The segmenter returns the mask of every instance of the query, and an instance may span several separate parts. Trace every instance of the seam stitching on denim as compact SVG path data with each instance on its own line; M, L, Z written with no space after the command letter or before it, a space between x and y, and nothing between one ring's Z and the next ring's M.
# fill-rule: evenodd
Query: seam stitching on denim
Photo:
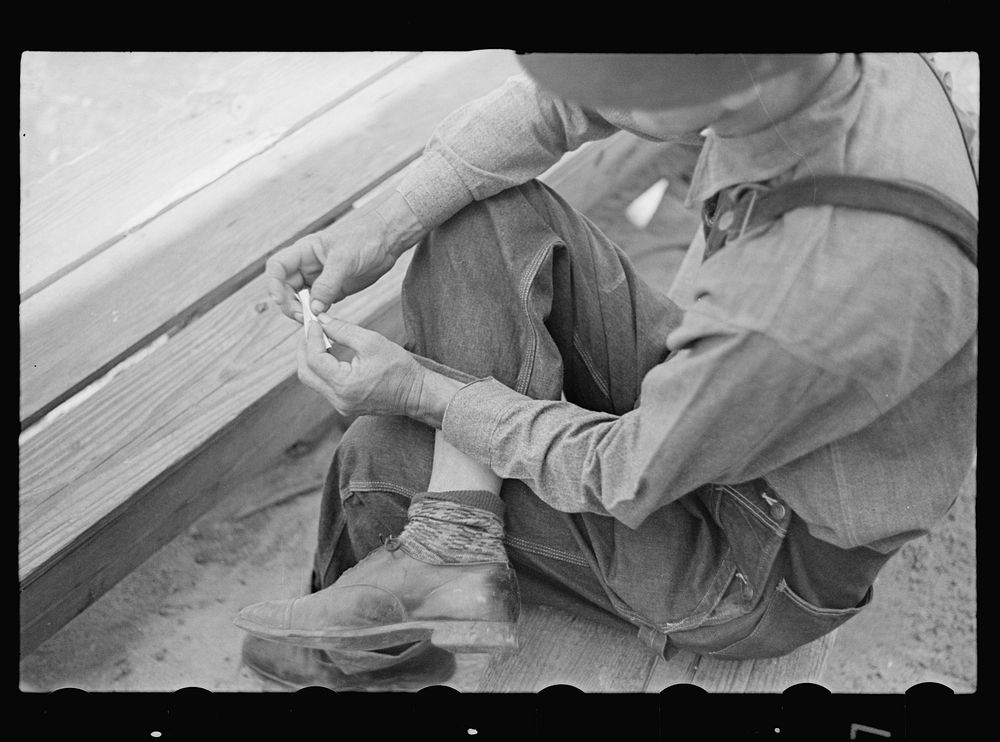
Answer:
M577 350L595 382L605 395L610 402L611 400L611 395L609 387L596 369L596 365L589 354L582 345L578 336L575 332L573 335L573 347Z
M529 310L528 301L531 286L535 279L542 262L559 241L550 241L544 249L538 252L529 265L522 282L520 290L520 299L531 333L531 342L516 383L515 390L522 394L526 394L533 368L538 342L538 332L533 321Z
M862 610L864 607L854 607L842 609L832 609L819 607L808 602L792 591L786 580L782 578L777 587L777 591L785 595L788 599L793 601L803 610L813 615L821 617L837 617L847 615L854 615Z
M764 515L751 501L738 491L728 485L720 484L720 487L744 503L754 516L779 536L783 537L787 534L786 530L775 524Z
M351 481L348 485L349 491L387 491L402 495L410 500L416 492L388 482L374 481Z
M528 350L516 381L516 391L523 393L530 382L530 376L538 341L538 334L531 317L528 305L528 296L530 292L530 286L536 275L547 248L541 251L532 259L522 284L519 298L526 317L531 334L531 344Z
M516 537L509 537L505 536L504 540L512 546L541 555L548 556L589 568L590 566L586 560L573 554L561 550L527 541Z
M856 530L855 523L851 515L851 509L849 505L848 488L838 445L834 441L826 446L832 467L836 488L837 500L842 518L842 522L846 528L848 543L854 546L861 545L860 539L856 538Z
M553 558L589 568L589 563L583 558L554 548L536 544L514 536L504 536L502 541L513 547L532 553Z

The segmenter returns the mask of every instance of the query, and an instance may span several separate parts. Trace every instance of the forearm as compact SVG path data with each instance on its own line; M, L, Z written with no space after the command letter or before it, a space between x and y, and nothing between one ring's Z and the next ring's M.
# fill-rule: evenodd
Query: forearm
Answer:
M456 390L446 410L442 431L453 445L503 477L523 480L552 507L560 511L607 513L634 529L653 511L708 482L734 482L757 477L868 424L877 413L867 396L854 384L788 354L752 333L713 337L653 369L644 380L641 406L621 416L584 409L568 402L533 400L488 379Z
M401 193L393 188L367 206L380 220L384 226L385 244L390 253L397 259L407 250L411 248L427 234L428 230L413 211Z

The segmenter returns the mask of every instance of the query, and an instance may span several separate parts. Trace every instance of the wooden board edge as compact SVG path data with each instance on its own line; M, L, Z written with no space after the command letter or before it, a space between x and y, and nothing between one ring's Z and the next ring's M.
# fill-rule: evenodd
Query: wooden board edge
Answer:
M386 159L371 173L344 187L334 171L321 185L313 176L314 158L333 148L339 153L360 151L346 135L361 136L350 127L358 121L344 122L334 137L327 122L337 122L337 108L310 122L264 154L226 175L67 275L21 305L21 355L22 393L18 412L24 429L152 340L202 314L260 274L268 256L302 236L326 226L350 210L353 203L418 157L427 138L400 143L375 136L364 145ZM448 88L449 107L439 102L426 115L435 123L465 102L487 92L486 78L500 84L511 70L497 65L507 55L486 49L465 60L460 53L442 53L418 58L397 68L348 101L356 119L385 114L399 137L406 128L399 120L406 105L412 106L426 84L444 84L460 67L465 83ZM176 303L157 296L141 304L149 311L128 311L141 289L130 289L136 275L163 276L183 249L195 257L230 244L255 244L254 248L224 251L228 264L196 287L181 283ZM73 349L45 339L54 333L90 339L90 332L104 336L93 358L78 358L76 365L61 362ZM270 199L280 197L293 217L277 226L263 219L251 234L245 234L247 213L255 216Z
M228 153L209 169L197 172L182 183L182 188L159 196L134 213L115 230L107 230L106 236L88 248L79 248L72 251L75 257L61 256L60 262L48 261L52 266L43 274L20 275L20 300L24 301L55 282L127 236L228 173L260 155L300 129L308 123L331 110L376 81L417 57L421 52L390 52L397 57L388 56L376 62L365 77L344 87L329 91L331 97L326 100L316 100L314 109L303 113L298 119L285 124L277 135L260 139L254 146ZM92 153L88 153L79 161L74 161L73 167L83 167ZM36 217L22 208L22 224ZM109 145L104 141L96 151Z
M691 684L713 693L780 693L799 683L819 684L827 661L835 644L837 631L834 631L781 657L768 659L726 660L699 655L681 650L668 660L659 660L646 684L644 692L657 693L675 684Z

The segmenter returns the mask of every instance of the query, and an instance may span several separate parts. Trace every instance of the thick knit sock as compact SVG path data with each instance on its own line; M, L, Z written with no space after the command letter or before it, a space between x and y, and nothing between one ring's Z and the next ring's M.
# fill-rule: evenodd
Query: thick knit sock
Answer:
M498 562L507 563L507 556L502 543L503 532L502 501L491 492L460 491L462 492L426 493L413 497L408 512L408 522L398 539L402 549L409 555L426 563L443 565Z

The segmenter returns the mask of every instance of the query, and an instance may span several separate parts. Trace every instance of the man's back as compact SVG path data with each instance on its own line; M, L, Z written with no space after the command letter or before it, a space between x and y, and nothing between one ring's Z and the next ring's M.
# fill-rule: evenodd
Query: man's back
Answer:
M828 410L831 417L855 414L856 428L810 452L808 442L826 437L823 414L806 417L794 435L755 453L754 465L810 525L814 535L846 548L866 544L887 551L927 528L949 508L969 468L974 447L976 375L977 272L946 235L902 217L824 206L790 212L779 222L731 244L702 265L697 262L699 244L686 262L691 295L702 297L688 308L691 317L706 316L701 325L721 320L767 336L775 344L843 384L841 405ZM827 173L911 181L932 187L978 215L976 187L955 117L933 73L917 55L864 55L858 60L845 56L826 87L826 96L805 113L741 141L709 138L691 192L696 197L738 176L757 181L770 170L781 170L773 185Z

